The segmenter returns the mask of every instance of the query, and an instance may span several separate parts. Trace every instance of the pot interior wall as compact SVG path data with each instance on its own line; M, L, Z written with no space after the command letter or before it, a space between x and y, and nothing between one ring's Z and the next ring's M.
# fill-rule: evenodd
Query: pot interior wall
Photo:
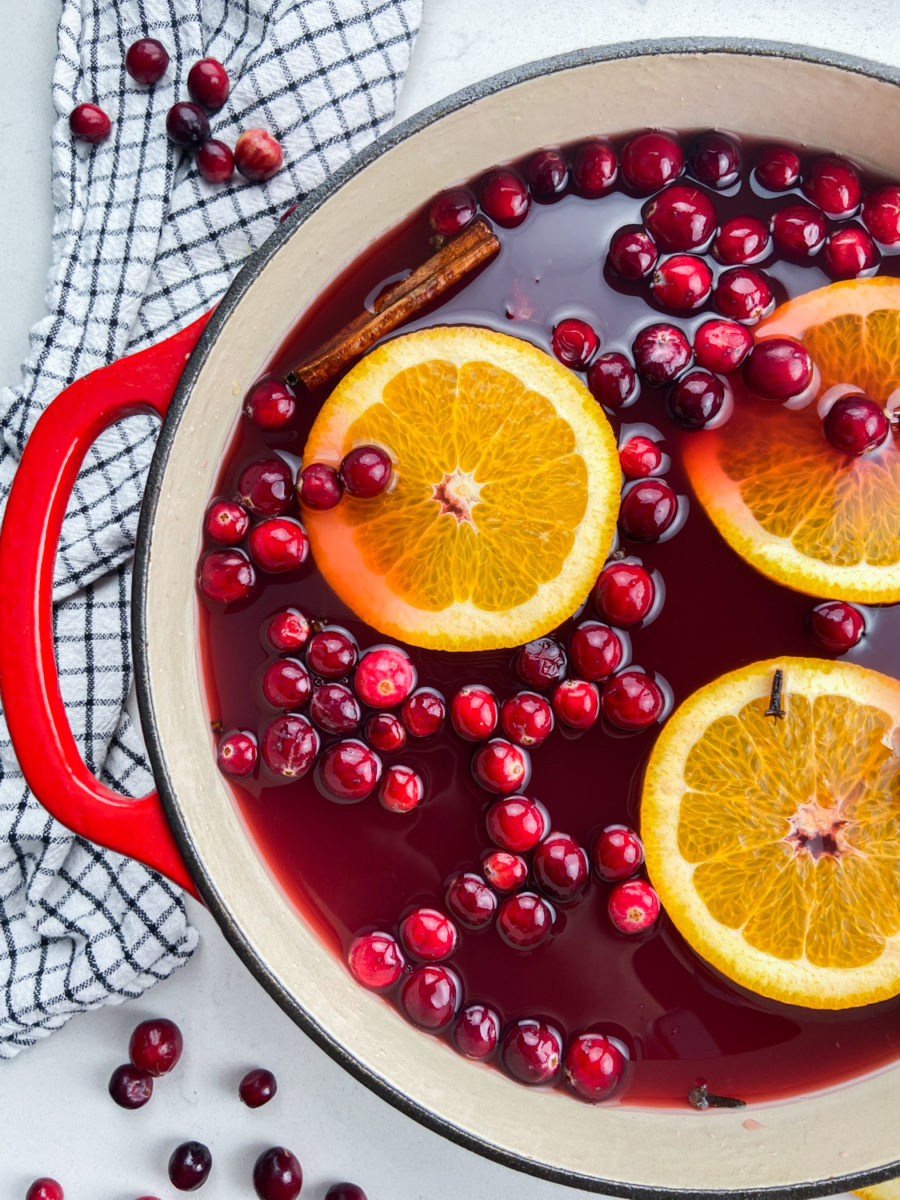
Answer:
M374 239L439 189L537 147L643 126L712 127L831 148L900 176L900 149L892 132L900 125L900 88L881 80L830 66L773 56L708 52L642 55L557 69L472 99L389 146L311 213L261 265L254 263L222 307L228 316L196 374L162 474L152 525L152 549L146 581L146 653L159 782L170 795L171 814L212 906L244 955L255 959L269 989L291 1010L298 1004L332 1047L342 1047L370 1082L387 1086L446 1132L518 1166L607 1190L737 1190L794 1187L885 1167L899 1156L893 1117L900 1094L900 1066L825 1094L750 1110L700 1114L583 1105L557 1092L531 1092L494 1071L469 1064L438 1041L415 1031L385 1002L359 988L287 903L258 856L213 762L197 648L193 581L202 515L244 391L304 308L342 268ZM838 1190L826 1181L817 1190Z

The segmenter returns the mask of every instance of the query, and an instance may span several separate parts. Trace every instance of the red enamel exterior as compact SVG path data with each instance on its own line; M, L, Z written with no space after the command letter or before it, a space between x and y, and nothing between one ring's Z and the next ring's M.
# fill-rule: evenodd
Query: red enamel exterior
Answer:
M41 416L29 438L13 483L0 533L0 593L3 597L5 637L0 638L0 694L16 754L30 788L53 816L72 831L96 843L142 861L197 896L196 889L173 836L156 791L136 800L117 794L97 780L84 763L70 728L60 690L53 643L52 590L54 563L66 505L86 451L103 430L122 419L148 410L164 416L187 360L208 320L208 313L166 341L93 372L67 387Z

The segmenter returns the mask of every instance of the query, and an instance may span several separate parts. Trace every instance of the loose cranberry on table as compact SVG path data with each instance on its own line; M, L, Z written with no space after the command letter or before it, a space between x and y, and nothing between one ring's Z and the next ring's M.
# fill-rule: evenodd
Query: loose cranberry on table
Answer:
M205 58L195 62L188 73L187 82L188 92L192 100L209 110L214 111L222 108L228 97L230 89L230 81L226 70L222 63L213 58Z
M736 321L755 322L765 316L774 306L774 296L765 278L759 273L743 267L736 267L722 272L713 291L713 303L719 313Z
M611 239L608 254L608 261L611 267L625 279L634 280L644 278L652 272L658 262L659 254L656 246L650 234L640 226L626 226L616 232Z
M285 714L272 721L266 728L262 736L261 749L263 760L271 772L288 779L299 778L306 774L314 762L320 746L319 734L304 716L297 714Z
M62 1186L55 1180L49 1177L40 1177L32 1182L26 1193L25 1200L64 1200L64 1194Z
M627 1059L619 1044L601 1033L582 1033L572 1040L566 1050L564 1064L566 1081L581 1097L592 1102L606 1100L620 1086L626 1069Z
M253 589L256 577L253 566L241 550L232 549L208 552L201 560L198 578L198 585L203 595L209 600L217 603L226 604L234 603L247 597Z
M431 202L428 213L429 224L433 232L444 237L450 237L460 232L470 224L477 214L477 202L472 192L466 188L454 188L441 193Z
M893 185L883 188L865 197L862 203L862 221L874 239L885 245L893 245L900 242L900 187Z
M396 813L404 813L412 811L421 804L425 796L425 785L420 775L412 768L399 764L394 764L387 769L381 782L379 790L379 801L386 810Z
M694 334L693 349L694 358L698 366L722 374L728 374L736 370L742 364L753 344L753 336L749 330L736 322L718 318L712 318L701 325Z
M506 893L514 891L523 885L527 878L528 868L526 861L521 855L502 850L492 852L486 855L482 862L482 869L486 882L499 892Z
M293 479L290 467L281 458L266 458L250 463L240 473L237 482L237 499L256 516L282 516L289 511L293 498Z
M436 689L425 687L416 690L401 706L401 718L408 733L415 737L424 738L436 734L444 724L447 711L444 698Z
M660 911L660 904L657 894L650 884L643 880L634 880L620 883L611 891L608 900L608 912L611 920L616 929L623 933L631 935L645 932L654 926L658 919Z
M381 447L373 445L363 445L354 448L343 459L340 465L339 474L342 485L348 495L361 499L370 499L382 493L390 484L393 473L393 464L389 454Z
M689 169L696 179L707 186L720 189L729 187L737 180L741 165L740 149L732 139L721 133L711 131L698 136L691 148L688 157Z
M505 227L513 227L519 225L529 213L531 199L527 186L518 174L513 171L501 168L490 172L483 178L480 187L481 206L488 217Z
M743 364L743 378L746 385L752 392L767 399L783 401L799 395L807 389L812 381L814 369L812 359L802 342L788 337L774 337L762 340L753 347Z
M556 150L549 149L540 151L530 157L525 168L526 181L535 199L542 201L549 201L555 199L565 191L569 180L569 167L565 158Z
M406 961L402 951L396 939L389 933L378 931L362 935L354 939L348 951L348 965L351 972L358 982L374 990L385 990L397 982L403 972Z
M325 1194L324 1200L367 1200L366 1194L361 1187L355 1184L347 1182L340 1182L331 1186Z
M667 252L692 250L701 247L709 241L716 229L717 219L715 207L705 192L690 184L668 187L644 206L643 215L647 230L661 249Z
M358 657L358 647L356 641L348 631L338 626L329 626L318 631L311 637L307 646L306 658L309 669L316 675L326 679L336 679L346 676L355 667Z
M504 1035L501 1048L501 1057L504 1067L513 1077L526 1084L535 1085L551 1083L559 1073L562 1056L562 1040L555 1028L534 1018L525 1018L514 1023Z
M113 1100L121 1107L128 1109L136 1109L142 1107L150 1100L153 1090L153 1077L150 1071L127 1062L119 1066L113 1071L108 1084L108 1091Z
M471 872L457 874L449 881L445 896L447 904L453 914L462 925L471 930L481 929L490 923L497 908L498 901L496 894L479 875Z
M643 478L652 475L660 470L663 460L663 454L656 442L643 435L634 435L628 439L619 451L620 468L627 479Z
M214 184L227 182L232 177L234 170L234 157L231 148L225 143L217 139L209 139L202 144L197 153L197 167L200 174L207 182Z
M261 1153L256 1160L253 1170L253 1180L255 1191L260 1200L295 1200L301 1191L303 1176L301 1166L296 1156L287 1148L279 1146L269 1148Z
M609 882L619 882L634 874L644 862L644 851L642 842L634 830L625 825L613 824L603 829L594 840L591 850L591 860L593 868L600 879Z
M767 256L771 248L771 239L769 229L760 219L750 216L738 216L724 222L719 230L713 245L715 256L722 263L729 266L756 262Z
M535 800L525 796L515 795L496 800L486 813L486 826L488 835L495 844L505 850L517 853L527 852L535 847L548 831L548 821L545 809Z
M361 658L354 674L353 685L362 702L372 708L390 708L400 705L414 690L417 680L416 670L407 652L397 646L379 646L367 650Z
M269 1070L265 1068L254 1068L245 1074L240 1082L238 1090L241 1101L248 1107L255 1109L267 1104L274 1096L277 1090L277 1081L275 1075Z
M843 601L826 601L814 606L809 615L809 632L814 642L823 649L834 654L844 654L858 644L866 630L865 620L861 612L851 604Z
M501 738L493 738L475 751L472 761L472 772L476 781L489 792L502 795L517 792L526 787L530 777L530 759L526 750Z
M592 682L582 679L566 679L555 688L552 698L553 710L559 722L570 730L583 731L591 727L596 721L599 715L599 692Z
M400 1004L407 1017L415 1024L424 1029L437 1031L449 1025L459 1009L462 998L462 987L457 975L446 966L426 964L415 968L402 984L400 995Z
M799 183L801 166L799 158L793 150L782 146L771 146L760 150L754 169L754 175L761 185L771 191L785 191L794 187Z
M638 670L628 670L614 676L606 682L601 693L601 710L606 720L616 728L626 731L640 731L658 722L665 708L665 698L661 688L651 677Z
M807 258L817 253L824 243L827 233L827 224L821 212L807 204L799 203L785 207L774 214L771 220L771 230L776 247L783 253Z
M205 1182L210 1173L212 1162L212 1158L209 1148L199 1141L190 1141L181 1144L174 1149L168 1162L168 1175L173 1186L179 1190L190 1191L197 1189Z
M276 174L283 162L283 155L281 147L277 140L264 129L251 129L243 132L238 138L234 152L235 165L238 172L251 182L261 182L267 180Z
M847 161L836 156L827 155L814 159L805 175L803 185L804 194L829 216L835 218L844 218L854 214L859 206L862 194L860 177L854 168Z
M312 682L308 671L300 661L288 657L269 664L264 672L262 680L262 691L267 702L275 708L290 709L303 707L309 697L312 689Z
M309 714L314 723L325 732L337 734L350 733L358 727L362 718L362 712L359 703L350 688L343 684L333 682L323 684L313 689L310 701Z
M588 386L595 399L605 407L615 410L626 407L637 398L638 386L635 368L624 354L617 352L607 352L598 356L591 365L588 372Z
M491 690L481 685L467 685L459 690L452 698L450 708L451 723L458 735L469 741L484 741L492 735L497 726L499 715L499 708L496 698Z
M280 573L297 569L306 561L309 553L309 542L303 525L292 517L270 517L255 525L248 536L248 548L254 562L262 570L268 573Z
M703 429L719 415L725 402L725 389L721 380L715 375L703 369L695 369L684 374L671 388L668 399L670 416L681 428L691 430Z
M326 748L320 759L317 768L317 779L330 799L340 803L357 803L371 794L378 784L382 773L382 763L378 755L362 742L356 739L346 739Z
M518 692L503 702L500 713L500 723L503 731L509 739L518 745L527 748L540 745L554 729L554 720L550 703L543 697L533 692Z
M557 359L564 365L578 371L585 370L599 347L599 339L594 329L586 322L577 318L567 318L555 325L552 331L551 344Z
M587 852L569 835L561 832L551 832L535 849L532 861L532 868L535 880L540 890L559 903L568 903L578 899L584 890L589 877Z
M366 739L374 750L385 752L389 752L401 749L405 746L407 739L407 732L401 720L393 714L387 713L378 713L373 715L367 720L364 731Z
M305 645L309 638L311 630L310 623L303 613L294 608L289 608L273 615L267 623L264 636L269 645L279 652L288 652L300 649Z
M575 628L570 638L570 654L574 668L582 678L591 681L603 680L613 673L621 664L624 652L622 641L616 633L607 625L594 621L585 621Z
M83 103L76 106L70 114L69 119L70 130L75 137L82 141L92 144L100 143L108 137L111 131L111 120L99 106L89 103Z
M254 384L244 398L244 412L251 421L260 428L270 430L282 428L290 422L296 410L296 396L294 391L283 379L263 379Z
M633 342L632 349L636 369L642 380L651 386L666 386L691 363L692 350L686 335L675 326L658 322L640 331Z
M180 1059L183 1049L183 1036L176 1023L166 1018L154 1018L140 1023L132 1033L129 1044L129 1058L134 1065L147 1071L154 1076L161 1076L170 1072Z
M196 150L211 137L209 120L204 110L198 105L189 101L181 101L176 103L169 109L166 119L166 129L169 140L178 146L190 150Z
M541 637L526 644L519 651L515 660L515 668L521 680L532 689L545 690L564 678L567 664L565 652L561 645L550 637Z
M614 151L605 143L593 139L577 146L572 156L571 174L574 187L583 196L590 198L599 197L611 187L615 181L618 173L618 163Z
M164 76L169 64L170 56L164 45L157 38L141 38L132 44L125 53L125 70L137 82L144 85L154 85Z
M621 157L621 169L624 180L635 191L647 193L658 190L681 174L684 164L683 153L678 143L670 136L657 132L646 132L631 138L624 146Z
M851 227L835 231L827 238L823 250L823 256L826 268L835 279L845 279L854 278L878 265L880 257L878 251L871 237L860 227Z
M648 479L631 484L623 494L619 516L619 524L623 534L631 540L643 542L653 541L660 537L670 528L678 512L678 501L671 487L662 479Z
M473 1004L463 1009L458 1016L453 1031L453 1041L457 1050L467 1058L482 1060L491 1056L496 1049L500 1034L500 1017L495 1010L485 1004Z
M401 921L399 931L402 944L409 955L422 961L430 962L439 961L450 956L456 948L459 940L458 930L452 920L438 910L430 908L417 908L411 912Z
M653 576L639 563L625 561L608 564L601 572L594 587L593 597L599 613L614 624L627 628L638 624L645 619L653 605L656 592Z
M243 539L250 527L250 518L246 511L239 504L229 501L215 501L207 510L204 527L206 533L212 540L225 545L236 545Z
M223 773L236 778L243 778L252 774L256 767L259 753L256 736L249 730L232 730L222 735L217 744L217 765Z
M826 438L835 448L848 455L856 456L873 451L885 441L890 431L890 424L883 408L865 396L851 395L838 398L831 406L825 416L823 424Z
M502 900L497 916L497 930L507 944L518 949L534 949L548 941L552 933L555 917L553 907L536 893L521 891Z

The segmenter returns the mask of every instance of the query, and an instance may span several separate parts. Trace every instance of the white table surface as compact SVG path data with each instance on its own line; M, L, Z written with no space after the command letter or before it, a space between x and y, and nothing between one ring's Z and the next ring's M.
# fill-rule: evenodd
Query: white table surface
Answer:
M170 1150L182 1140L199 1139L212 1147L214 1170L200 1196L213 1200L253 1196L250 1171L257 1154L268 1145L287 1144L299 1157L306 1173L302 1197L320 1200L329 1184L339 1179L357 1181L372 1200L561 1200L573 1191L519 1174L469 1153L419 1126L357 1083L306 1038L241 965L205 910L191 902L191 915L202 933L202 945L191 963L139 1001L84 1015L11 1062L0 1061L0 1199L21 1200L31 1179L47 1173L63 1183L67 1200L132 1200L145 1194L174 1198L165 1170ZM700 0L424 0L424 22L400 102L400 118L472 81L537 57L597 44L665 36L758 37L827 47L900 65L900 25L896 0L759 0L739 5ZM0 381L13 383L26 350L28 329L43 313L44 280L49 262L49 129L53 116L49 90L58 6L53 0L2 0L3 34L0 51L0 255L6 286L0 289ZM105 1091L109 1073L126 1058L129 1033L138 1020L163 1014L179 1022L185 1035L186 1053L173 1076L160 1080L150 1105L130 1113L115 1107ZM237 1101L236 1085L246 1068L267 1064L279 1078L279 1093L271 1104L252 1113Z

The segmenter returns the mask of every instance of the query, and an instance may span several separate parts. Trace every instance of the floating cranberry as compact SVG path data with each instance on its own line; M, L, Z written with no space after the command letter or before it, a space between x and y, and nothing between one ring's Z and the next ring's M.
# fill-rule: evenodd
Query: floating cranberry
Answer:
M501 1056L504 1067L513 1077L526 1084L538 1085L552 1082L559 1072L562 1055L562 1044L560 1036L554 1027L533 1018L527 1018L515 1022L504 1034L501 1049Z
M516 949L533 949L546 943L551 936L555 919L554 909L544 899L535 893L521 891L504 899L500 906L497 917L497 929L504 941Z
M864 198L862 205L862 220L874 239L885 245L894 245L900 241L900 186L890 185Z
M801 203L787 206L774 214L771 221L772 236L779 250L790 255L809 257L818 252L824 243L827 232L827 225L822 213L809 205Z
M174 1068L181 1056L183 1048L183 1039L181 1031L175 1022L164 1018L157 1018L142 1022L133 1030L129 1044L129 1056L132 1063L156 1077L169 1073Z
M255 1068L245 1074L241 1080L238 1089L240 1099L248 1107L254 1109L263 1106L273 1098L277 1090L277 1081L275 1075L269 1070L265 1068Z
M393 473L393 464L390 456L382 447L373 445L362 445L351 450L342 460L339 471L341 481L346 492L351 496L361 499L370 499L382 493L390 484Z
M347 1182L340 1182L330 1186L325 1195L324 1200L367 1200L366 1194L361 1187L355 1184Z
M242 551L233 549L212 551L204 555L201 560L198 578L198 585L203 595L209 600L217 603L228 604L244 599L250 594L255 582L254 568Z
M425 795L425 787L422 778L411 768L396 763L388 768L381 783L379 791L379 800L382 806L390 812L399 813L409 812L421 805Z
M599 715L599 692L592 682L582 679L566 679L555 688L552 699L553 710L557 718L563 725L572 730L583 731L591 727L596 721Z
M856 607L844 601L827 601L814 606L809 616L809 632L814 642L823 649L834 654L844 654L858 644L866 630L864 617Z
M405 728L411 735L421 738L430 736L438 732L446 719L446 704L442 695L433 688L419 688L402 704L401 715Z
M99 106L89 103L83 103L76 106L70 114L69 119L70 130L75 137L82 141L92 144L100 143L108 137L111 131L111 120Z
M643 211L644 221L648 231L660 248L666 252L693 250L707 243L715 230L717 222L716 210L711 200L700 188L689 185L675 185L666 189L646 204Z
M549 149L540 151L530 157L526 165L525 172L526 180L534 197L542 201L550 201L561 195L566 189L569 178L569 167L564 157L556 150Z
M215 501L207 510L204 527L208 537L221 544L235 545L241 541L249 529L250 521L248 514L240 505L229 501Z
M859 175L849 163L839 157L827 155L814 159L804 179L803 192L827 215L834 218L844 218L853 214L859 206L862 192Z
M716 376L702 369L695 369L684 374L672 387L669 394L669 411L674 421L684 429L697 430L705 427L719 415L725 400L725 390L722 381Z
M262 521L251 530L248 540L248 546L251 556L258 567L267 573L281 573L299 568L305 562L309 552L309 542L304 528L300 522L291 517L271 517Z
M567 903L579 898L588 882L588 858L584 849L568 834L553 831L539 844L534 853L532 863L534 877L541 890L559 903Z
M248 418L261 428L269 430L283 428L292 418L296 410L296 397L294 391L285 381L278 379L265 379L259 381L251 387L244 400L244 411Z
M181 101L175 103L168 111L166 119L166 130L170 141L179 146L191 150L196 150L210 138L210 125L207 115L200 106L192 102Z
M606 720L616 728L626 731L642 730L656 723L663 713L665 706L664 694L658 684L646 674L637 670L627 670L613 677L606 682L601 693L601 710Z
M197 167L200 174L208 183L215 184L227 182L232 177L234 170L234 158L232 150L226 143L216 139L207 139L199 148L197 155Z
M762 340L755 345L743 364L743 379L748 388L754 393L767 399L783 401L800 394L809 386L813 376L813 363L809 353L801 342L789 337L775 337Z
M786 191L796 186L800 179L800 159L793 150L782 146L765 147L759 154L754 169L756 177L760 184L771 191Z
M308 644L307 651L307 665L314 674L326 679L336 679L348 675L356 664L358 657L358 647L356 641L348 631L340 627L330 626L322 629L313 635Z
M739 148L733 140L718 132L709 132L700 135L691 148L689 155L689 166L694 177L707 186L715 188L727 188L737 180L741 165Z
M154 85L164 76L170 61L169 54L163 44L154 38L142 38L132 44L125 53L125 70L137 82L144 85Z
M738 216L723 223L716 237L713 248L717 259L725 265L733 265L751 263L758 261L767 255L771 247L770 233L766 225L758 218L747 216Z
M595 621L585 621L575 628L570 639L570 653L573 665L583 679L594 681L605 679L615 671L621 663L624 651L621 640L609 626Z
M323 463L312 463L300 472L297 482L297 496L301 504L318 511L329 510L338 504L343 494L343 487L338 472L332 467Z
M457 928L449 918L438 910L427 908L418 908L409 913L400 924L400 936L403 946L410 955L422 961L431 962L443 960L453 953L458 943L459 937Z
M253 1170L253 1180L255 1191L260 1200L295 1200L301 1191L303 1175L300 1163L294 1154L287 1148L279 1146L269 1148L261 1153L256 1160Z
M479 747L475 752L472 762L472 770L475 780L488 791L501 795L516 792L527 786L530 775L530 761L526 750L501 738L494 738Z
M365 728L365 736L373 749L383 752L389 752L401 749L406 744L407 736L406 730L403 724L397 716L387 713L378 713L373 715L367 720Z
M153 1090L153 1077L148 1070L126 1063L116 1068L111 1075L108 1086L109 1094L119 1106L128 1109L138 1109L150 1100Z
M257 460L245 467L239 475L237 483L237 496L241 503L254 514L262 517L283 515L290 509L293 493L293 480L291 470L285 462L278 458Z
M458 1051L466 1057L478 1060L488 1059L495 1051L500 1036L500 1017L494 1009L482 1004L473 1004L462 1010L457 1019L453 1032L453 1041Z
M234 150L235 165L239 173L252 182L266 181L277 173L283 163L283 155L281 147L277 140L266 131L261 129L245 130L239 137Z
M554 722L551 706L545 698L532 692L519 692L502 703L500 715L500 721L503 731L510 740L522 747L530 747L540 745L553 730Z
M634 435L628 439L619 451L620 466L626 479L646 478L660 470L663 460L663 455L658 445L649 438L642 435Z
M745 359L753 344L752 334L743 326L735 322L719 318L713 318L703 323L694 335L693 351L696 363L703 368L722 374L728 374L736 370Z
M683 167L683 154L677 142L666 134L655 132L646 132L630 139L623 149L621 159L622 174L628 185L638 192L653 192L663 187L681 174Z
M710 268L703 259L693 255L680 254L661 261L650 283L651 291L658 302L667 309L674 312L688 312L702 305L708 298L712 290L713 278Z
M637 376L633 365L624 354L617 352L607 352L597 357L590 366L588 373L588 387L597 401L604 406L613 410L626 407L637 398Z
M829 442L837 449L846 454L855 456L870 452L882 444L888 436L890 425L884 409L866 397L858 395L849 395L840 398L834 402L824 418L824 432Z
M447 905L460 923L469 929L480 929L490 923L497 908L497 895L478 874L470 872L455 875L448 884L446 894Z
M823 255L826 268L832 276L838 279L854 278L876 266L879 261L879 253L871 237L860 227L849 227L834 232L827 238L824 246Z
M170 1181L175 1188L184 1191L197 1190L206 1180L212 1167L212 1157L208 1147L204 1144L197 1141L191 1141L181 1144L173 1150L168 1163L168 1173Z
M625 1072L627 1059L618 1044L606 1036L596 1033L585 1033L574 1038L567 1048L564 1061L565 1075L568 1084L583 1098L592 1102L597 1102L607 1099L620 1085Z
M548 822L546 812L538 802L525 796L515 795L496 800L486 814L486 824L488 835L494 843L503 849L516 853L526 852L534 848L547 832Z
M678 502L674 492L665 481L657 479L639 481L628 487L622 498L619 517L620 528L626 537L635 541L645 542L658 539L671 526L678 512Z
M524 857L505 851L493 851L483 859L482 868L486 881L496 890L503 893L513 892L524 884L528 874L528 867Z
M217 765L223 773L236 778L248 777L255 770L258 759L258 747L256 737L252 732L244 730L230 730L220 738L217 747Z
M264 672L262 683L262 691L267 702L275 708L291 709L301 707L310 696L311 684L309 673L300 661L290 658L283 658L269 665Z
M261 748L264 761L273 773L288 778L299 778L306 774L312 765L319 750L320 742L319 735L307 719L299 714L287 714L277 718L268 725L263 735Z
M443 192L436 196L429 207L428 218L431 229L437 234L443 237L451 237L466 228L477 215L477 202L472 192L466 188L454 188Z
M449 1025L459 1009L462 997L462 987L456 974L442 965L422 965L413 970L403 983L400 995L400 1003L407 1017L419 1027L430 1030L440 1030Z
M269 645L279 652L288 652L300 649L305 645L310 635L310 623L298 609L288 608L273 615L267 623L264 636Z
M643 381L651 386L663 386L669 383L690 364L692 356L691 346L685 334L675 326L663 323L657 323L642 330L637 334L632 347L636 368Z
M360 705L350 688L343 684L331 682L318 686L312 692L309 710L309 714L314 723L325 732L337 734L350 733L358 727L362 718Z
M505 227L512 227L520 224L526 217L530 209L531 199L528 189L519 175L509 169L498 169L488 173L481 182L480 199L483 210L493 220Z
M560 681L565 676L566 666L566 655L559 643L548 637L541 637L524 645L518 652L515 662L515 668L522 681L532 688L543 691Z
M651 928L658 920L660 909L658 896L650 884L643 880L634 880L617 884L610 893L608 900L608 912L611 920L616 929L625 934L640 934Z
M351 972L358 982L373 990L384 990L395 984L402 974L406 961L398 943L391 934L378 931L356 937L348 950L348 965Z
M652 272L658 261L658 250L650 234L640 226L626 226L615 233L611 239L608 254L608 262L613 269L624 278L631 280L642 279Z
M364 743L356 739L345 739L327 748L322 755L317 770L318 779L329 798L341 803L356 803L366 798L378 785L382 772L381 759Z
M25 1200L64 1200L64 1194L62 1186L55 1180L49 1177L40 1177L32 1182L25 1195Z
M555 325L552 331L551 343L554 353L562 364L574 370L585 370L599 347L599 339L593 328L585 321L575 318L568 318Z
M591 850L591 861L594 869L599 878L608 882L617 882L626 879L637 871L644 862L644 851L642 842L636 833L626 825L614 824L603 829L594 840Z
M394 707L402 703L412 692L416 683L416 671L407 652L396 646L381 646L370 649L362 656L356 670L353 683L357 693L364 704L377 709Z
M713 292L714 305L719 313L736 321L755 322L767 313L774 305L774 298L766 279L759 273L743 267L736 267L723 272L720 276Z
M655 584L649 572L637 562L615 562L604 567L595 584L593 595L599 613L615 625L627 628L638 624L645 619L652 607L655 597Z
M483 741L490 737L497 727L499 712L496 698L490 689L479 685L467 685L459 690L451 700L450 715L453 727L460 736L471 741Z
M589 198L599 197L611 187L617 177L618 165L615 153L606 143L592 140L582 143L576 148L572 157L572 181L577 191L582 195Z
M203 58L192 65L187 77L187 88L191 99L208 110L215 111L223 107L229 95L230 83L228 74L222 63L213 58Z

